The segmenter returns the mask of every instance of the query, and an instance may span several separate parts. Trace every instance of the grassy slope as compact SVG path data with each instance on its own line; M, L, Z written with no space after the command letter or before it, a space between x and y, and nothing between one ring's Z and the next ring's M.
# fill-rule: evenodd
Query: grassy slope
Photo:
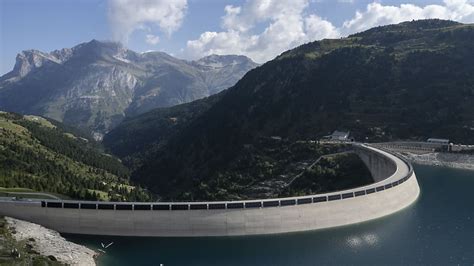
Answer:
M62 194L73 198L109 200L109 191L115 200L128 200L135 188L123 189L123 185L128 183L126 176L120 177L110 171L108 167L102 168L91 165L91 158L101 158L106 162L115 160L114 164L120 164L117 160L105 155L101 155L100 151L93 148L85 148L88 144L84 139L71 138L72 134L61 131L44 119L34 119L30 116L26 118L14 114L0 113L0 187L9 188L27 188L38 191ZM34 134L41 134L39 140ZM52 140L47 139L51 136ZM49 141L58 141L53 143ZM141 194L145 195L142 190Z

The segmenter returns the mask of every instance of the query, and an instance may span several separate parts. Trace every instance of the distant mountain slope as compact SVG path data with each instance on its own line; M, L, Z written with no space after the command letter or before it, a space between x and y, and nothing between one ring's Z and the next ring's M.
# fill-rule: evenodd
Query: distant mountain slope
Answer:
M13 113L0 112L0 188L28 188L36 191L56 193L77 199L104 200L110 199L119 200L149 200L148 194L144 190L132 187L128 184L129 172L117 158L101 152L92 141L73 134L65 129L60 123L36 116L24 116Z
M424 139L430 137L449 138L456 142L474 143L474 52L474 26L439 20L423 20L375 28L346 38L313 42L284 53L276 59L248 72L237 84L227 91L206 111L189 121L186 126L167 138L160 148L148 153L141 160L141 167L132 174L133 179L142 183L164 196L191 195L197 193L196 180L207 184L217 180L242 159L247 147L256 143L262 138L277 136L290 140L315 139L340 128L349 129L357 140L372 141L395 139ZM145 131L154 122L153 114L149 112L147 122L135 127ZM127 135L132 136L134 131L128 131ZM158 111L157 118L164 114ZM126 145L133 146L133 140Z
M216 102L220 99L225 92L221 92L212 96L189 103L166 108L159 108L137 116L125 119L121 124L107 134L103 140L103 144L113 153L127 161L132 166L136 166L138 158L146 158L146 154L158 149L164 145L168 139L187 127L189 123L206 111Z
M95 132L98 137L115 126L127 115L135 115L159 107L166 107L184 103L209 96L233 85L249 70L258 65L245 56L221 56L213 55L191 62L178 59L161 52L137 53L127 49L119 44L92 40L91 42L78 45L70 49L64 49L48 53L32 50L24 51L18 54L14 69L0 78L0 109L27 114L31 113L46 116L62 122Z

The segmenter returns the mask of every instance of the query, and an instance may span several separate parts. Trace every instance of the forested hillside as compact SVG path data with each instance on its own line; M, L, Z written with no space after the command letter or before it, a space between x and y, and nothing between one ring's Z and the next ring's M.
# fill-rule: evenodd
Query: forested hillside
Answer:
M250 145L255 145L261 139L277 136L290 141L317 139L337 129L348 129L357 140L370 142L403 139L423 140L430 137L448 138L455 142L474 143L474 52L474 26L441 20L422 20L375 28L346 38L319 41L306 44L284 53L275 59L247 73L236 85L224 92L216 102L210 102L205 111L195 117L185 113L181 116L192 117L184 126L166 137L164 143L160 139L165 131L157 132L157 138L146 139L150 143L158 143L155 149L142 154L133 148L144 144L129 138L162 118L166 111L160 110L146 114L148 119L136 118L135 130L125 130L126 134L115 134L109 143L126 143L126 146L115 145L114 150L120 150L120 155L139 159L141 166L132 173L132 179L144 184L160 195L174 197L179 189L183 195L195 194L197 181L209 184L217 180L220 175L229 175L229 169L244 157ZM187 112L194 113L193 106L189 104L179 107ZM231 175L235 182L240 177L241 171Z
M150 198L147 192L143 189L130 186L128 181L129 173L128 169L115 157L102 153L93 141L73 134L64 130L60 123L35 116L23 116L19 114L0 112L0 188L28 188L40 192L49 192L66 196L71 198L95 200L149 200Z
M104 137L103 144L114 154L120 157L131 169L135 169L141 165L142 160L146 159L147 155L160 149L166 143L168 139L176 134L186 127L190 122L209 109L214 103L218 101L223 93L220 93L209 97L189 103L167 108L159 108L136 117L129 118L122 122L119 126Z

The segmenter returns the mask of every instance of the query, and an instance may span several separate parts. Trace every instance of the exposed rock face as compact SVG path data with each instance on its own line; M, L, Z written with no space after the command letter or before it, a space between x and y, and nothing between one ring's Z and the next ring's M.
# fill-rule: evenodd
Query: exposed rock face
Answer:
M236 83L235 77L240 76L240 77L244 76L246 72L256 66L251 60L244 56L240 56L228 55L224 56L214 55L210 55L194 62L192 62L207 74L203 77L212 95L232 86Z
M42 115L96 132L98 137L115 126L127 115L135 115L159 107L166 107L188 102L214 94L233 85L249 70L258 65L245 56L209 56L196 61L181 60L161 52L138 53L124 48L120 43L93 41L68 48L47 53L35 50L24 51L18 54L14 69L0 78L0 109L16 112Z
M68 265L96 265L94 258L98 255L96 252L84 246L73 243L68 241L57 232L36 224L8 217L5 218L10 228L12 228L15 232L14 237L16 241L23 241L28 240L29 244L32 246L33 250L44 256L48 257L52 260Z

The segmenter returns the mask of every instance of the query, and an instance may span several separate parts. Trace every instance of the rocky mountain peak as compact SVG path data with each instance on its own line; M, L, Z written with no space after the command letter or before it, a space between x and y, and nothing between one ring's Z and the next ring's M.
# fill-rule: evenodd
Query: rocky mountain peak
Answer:
M22 113L42 115L90 131L98 136L105 133L118 124L127 116L131 116L145 112L158 107L168 107L206 97L232 86L249 70L257 66L249 58L237 56L222 56L214 55L201 59L199 63L179 59L162 52L137 53L116 42L101 41L95 40L47 53L34 50L23 51L18 56L14 70L0 78L0 109Z
M13 69L10 73L6 74L2 80L6 80L12 82L21 79L33 70L42 66L48 63L59 63L62 61L54 56L54 55L36 50L26 50L19 53L16 57L16 61L15 65Z
M74 57L95 58L115 58L121 61L129 62L128 57L128 53L132 53L119 42L103 41L99 41L94 39L89 42L83 43L76 46L72 48L73 53Z
M242 64L250 64L257 65L257 64L247 57L242 55L223 55L211 54L213 55L206 56L194 62L198 65L209 67L218 68L235 65Z

